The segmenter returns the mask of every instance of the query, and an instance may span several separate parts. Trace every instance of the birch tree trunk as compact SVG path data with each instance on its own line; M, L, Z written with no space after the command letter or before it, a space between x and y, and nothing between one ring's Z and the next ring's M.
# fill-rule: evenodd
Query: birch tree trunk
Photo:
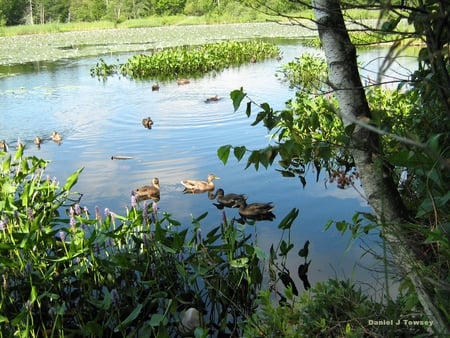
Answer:
M433 321L433 333L444 334L449 332L449 325L444 316L434 304L433 299L435 295L432 286L426 284L417 271L417 257L415 253L416 243L412 243L401 224L410 223L406 210L393 179L390 166L383 159L381 152L379 135L354 122L359 120L363 122L369 122L371 118L371 112L368 105L358 70L356 56L356 50L349 37L340 7L340 0L313 0L312 2L320 38L327 62L329 73L329 84L335 92L339 103L339 113L345 126L354 125L351 144L354 161L360 175L363 188L370 205L374 210L382 227L382 234L390 247L397 265L402 268L412 282L428 319Z

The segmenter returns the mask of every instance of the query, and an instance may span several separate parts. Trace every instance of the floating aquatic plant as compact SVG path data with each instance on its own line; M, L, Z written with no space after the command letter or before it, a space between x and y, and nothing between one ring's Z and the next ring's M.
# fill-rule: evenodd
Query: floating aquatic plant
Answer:
M162 79L173 79L183 76L200 76L206 73L216 71L220 71L228 67L278 57L280 56L280 51L278 47L272 44L256 40L252 41L229 41L197 46L187 46L163 49L148 55L141 54L133 56L124 64L120 66L108 65L103 60L90 70L92 75L105 77L117 73L135 79L147 79L151 78Z

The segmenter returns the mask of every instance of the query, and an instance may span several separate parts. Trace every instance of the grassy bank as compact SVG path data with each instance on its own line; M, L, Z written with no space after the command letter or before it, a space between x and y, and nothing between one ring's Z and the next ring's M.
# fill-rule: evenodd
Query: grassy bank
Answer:
M225 13L221 15L189 16L184 15L164 16L152 16L145 18L128 20L121 22L106 21L86 22L53 23L4 27L0 27L0 36L9 36L33 34L44 34L64 32L121 28L138 28L153 27L175 25L193 25L212 24L235 23L251 23L273 21L287 21L289 17L270 15L250 9L248 12L237 15L234 13ZM377 19L379 13L375 11L361 10L348 10L347 15L353 18L360 19ZM300 13L290 13L289 18L301 18L305 19L312 18L313 15L311 10L307 10Z

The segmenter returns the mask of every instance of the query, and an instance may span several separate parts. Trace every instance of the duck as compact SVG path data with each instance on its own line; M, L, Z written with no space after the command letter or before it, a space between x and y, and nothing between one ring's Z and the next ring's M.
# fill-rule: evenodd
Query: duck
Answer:
M148 185L137 188L133 190L138 201L142 200L151 199L158 200L159 202L160 194L160 188L159 179L154 177L151 181L152 185Z
M181 183L185 188L185 192L196 192L211 191L215 189L215 186L212 180L219 179L219 177L213 174L209 174L207 178L207 181L195 180L182 180Z
M216 193L211 195L209 199L216 199L218 203L213 203L217 208L222 209L226 207L232 208L237 207L236 202L238 200L243 199L247 199L247 196L243 194L238 194L232 193L224 194L224 190L220 187L216 192Z
M156 84L153 84L151 88L153 92L154 91L158 91L160 88L160 87L158 83L154 83Z
M0 151L7 152L8 150L8 145L7 143L4 139L0 141Z
M205 101L207 103L216 102L222 99L217 95L215 95L215 96L207 98Z
M33 141L35 145L39 148L42 143L42 141L43 141L41 137L37 136L36 136Z
M239 213L242 217L251 219L262 220L272 220L276 217L272 212L276 206L272 202L268 203L253 203L247 204L246 199L239 199L235 201L234 207L239 207Z
M154 123L152 119L150 118L152 117L147 117L142 120L142 124L145 128L150 129L151 129Z
M190 83L190 80L185 78L181 78L177 79L177 84L180 85L185 85Z
M53 131L51 135L51 140L55 142L60 143L62 141L62 137L60 133L56 131Z

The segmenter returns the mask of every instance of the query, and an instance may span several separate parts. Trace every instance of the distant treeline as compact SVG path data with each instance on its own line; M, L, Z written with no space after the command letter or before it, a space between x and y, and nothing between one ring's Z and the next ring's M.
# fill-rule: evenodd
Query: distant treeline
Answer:
M297 1L275 0L264 1L250 0L131 0L0 0L0 26L8 26L26 24L41 24L55 22L63 23L70 22L89 22L103 20L108 20L119 22L126 20L143 18L154 15L177 15L181 14L193 16L231 14L239 16L243 14L242 10L244 6L255 8L261 7L257 3L264 3L264 7L272 13L278 12L285 13L300 9Z

